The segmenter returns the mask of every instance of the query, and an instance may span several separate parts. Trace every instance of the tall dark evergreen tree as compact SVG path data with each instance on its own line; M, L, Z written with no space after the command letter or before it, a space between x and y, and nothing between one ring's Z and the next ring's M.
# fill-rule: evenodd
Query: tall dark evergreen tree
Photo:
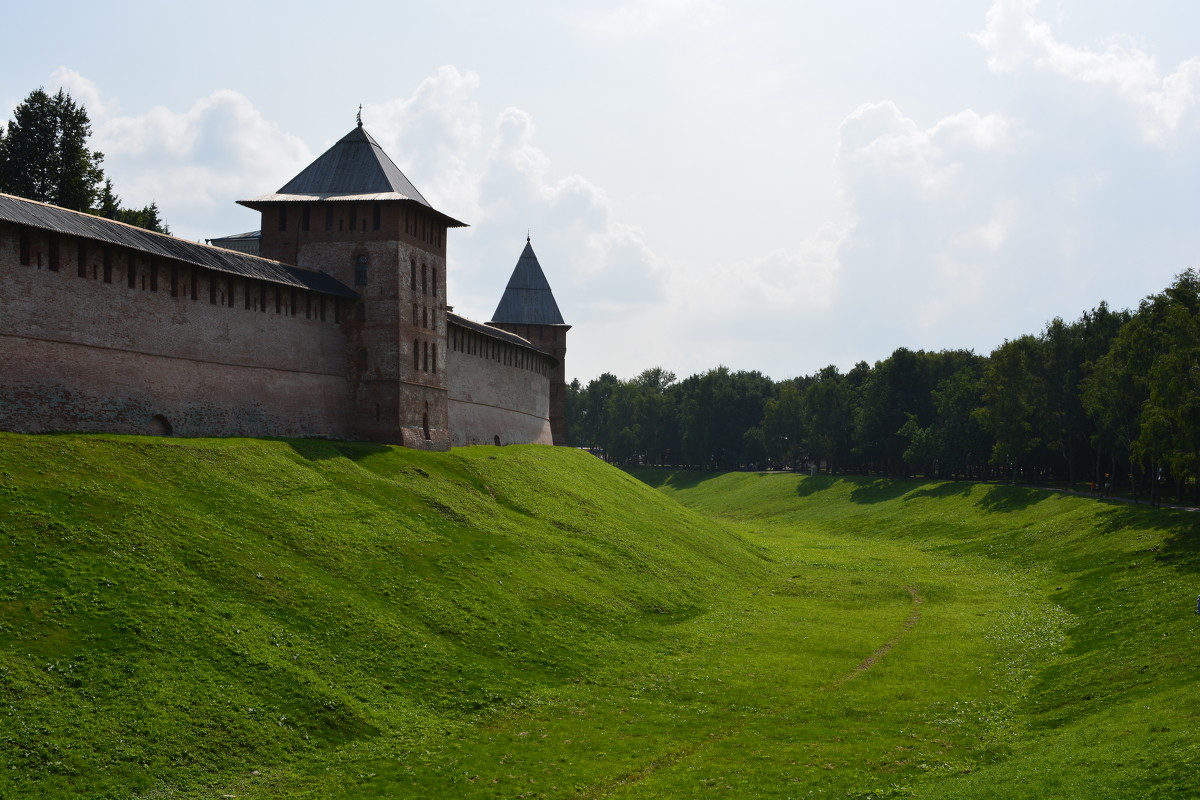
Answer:
M123 208L101 168L103 154L88 148L91 126L86 110L61 89L53 97L40 88L30 93L14 112L14 117L0 136L0 191L78 211L87 212L162 233L170 233L155 202L140 209Z
M97 201L103 179L102 154L88 148L91 127L86 110L62 90L53 96L38 88L19 104L0 144L0 189L9 193L79 211L92 211Z

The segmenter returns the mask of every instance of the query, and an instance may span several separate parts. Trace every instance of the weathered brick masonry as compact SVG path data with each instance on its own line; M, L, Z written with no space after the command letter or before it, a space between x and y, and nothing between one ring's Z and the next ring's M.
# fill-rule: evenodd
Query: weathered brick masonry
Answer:
M521 442L553 444L550 411L550 375L557 363L551 356L528 347L522 339L502 331L452 315L450 323L450 346L447 358L447 370L449 386L449 416L454 446Z
M432 209L360 126L275 194L240 202L262 213L261 257L211 248L0 194L0 428L18 431L86 430L181 435L321 436L398 443L432 450L474 443L561 442L566 325L559 324L484 325L450 314L446 293L446 232L462 224ZM528 244L515 276L533 259L543 303L550 290Z
M94 241L0 222L0 428L17 431L84 430L136 433L173 432L180 435L312 435L344 437L351 433L343 410L348 402L344 337L338 322L347 300L223 274ZM22 264L22 239L29 255Z

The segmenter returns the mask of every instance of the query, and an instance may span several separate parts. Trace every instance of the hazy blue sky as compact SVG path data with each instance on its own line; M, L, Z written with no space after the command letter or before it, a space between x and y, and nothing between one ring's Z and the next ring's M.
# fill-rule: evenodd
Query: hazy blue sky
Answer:
M950 0L805 2L390 2L320 3L292 0L286 3L21 3L4 8L6 40L0 55L0 112L5 120L30 89L65 87L88 107L107 170L127 205L157 201L176 235L199 239L258 228L257 216L233 201L275 190L351 128L360 102L366 127L436 208L473 226L449 238L450 300L458 312L486 322L522 249L527 229L572 331L567 374L585 381L607 370L625 378L657 365L683 376L721 364L783 378L885 357L896 348L990 350L1008 337L1037 332L1054 315L1072 319L1101 301L1127 308L1200 261L1200 3L1105 0Z

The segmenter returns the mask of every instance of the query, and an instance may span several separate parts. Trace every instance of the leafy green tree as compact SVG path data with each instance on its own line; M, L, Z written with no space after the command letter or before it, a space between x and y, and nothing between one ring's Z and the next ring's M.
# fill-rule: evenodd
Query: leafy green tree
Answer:
M100 193L99 203L95 211L99 216L165 234L170 234L170 230L165 221L161 219L159 210L155 201L140 209L122 208L120 198L114 193L111 180L106 179Z
M0 190L31 199L79 211L91 211L98 200L103 177L101 166L103 155L88 148L91 126L85 109L62 90L52 97L42 89L36 89L17 107L0 144Z
M610 461L621 464L636 464L641 453L642 433L638 412L639 389L635 381L626 381L617 383L608 398L605 413L608 424L608 432L606 438L606 447Z
M565 394L565 409L567 429L567 439L570 444L577 447L582 445L584 440L581 423L581 405L583 401L583 388L578 378L574 378L566 387Z
M755 371L740 371L732 374L727 367L721 366L706 373L686 378L679 386L679 409L681 450L685 463L706 468L729 469L737 466L745 449L745 432L762 424L765 403L773 395L774 385L769 378Z
M1131 470L1135 442L1139 434L1143 405L1149 394L1145 379L1139 366L1149 359L1147 338L1144 334L1144 325L1135 318L1122 328L1109 351L1097 361L1091 374L1082 384L1082 397L1085 408L1099 426L1101 440L1111 452L1110 480L1106 481L1114 490L1120 485L1121 465L1126 463Z
M841 374L836 366L831 365L819 371L805 389L802 400L802 413L808 453L819 465L823 463L827 471L832 474L848 458L854 427L853 395L846 377Z
M972 355L972 360L961 367L953 374L939 382L932 394L937 411L936 433L939 474L944 477L981 477L987 474L986 466L993 443L974 412L981 402L982 392L980 381L984 359Z
M802 399L797 380L785 381L778 385L776 397L767 400L764 407L763 433L765 454L770 460L784 464L794 469L798 460L803 454L803 444Z
M1035 336L1027 335L1006 341L992 352L982 378L982 403L977 413L978 419L994 440L991 463L1007 470L1010 480L1014 480L1023 467L1028 467L1043 446L1036 423L1042 410L1038 407L1044 396L1038 375L1040 343Z
M1182 477L1196 477L1200 462L1200 374L1200 275L1190 269L1180 275L1168 289L1143 301L1135 315L1121 328L1108 352L1097 362L1095 370L1084 386L1084 403L1106 434L1122 448L1135 479L1135 499L1138 493L1137 476L1155 493L1159 476L1178 482L1182 492Z
M739 457L739 463L746 465L750 465L755 468L762 469L767 458L764 432L762 426L755 426L743 432L742 447Z
M859 390L854 422L856 446L870 469L891 474L903 474L909 467L903 456L908 447L909 439L899 431L908 424L910 415L915 416L918 429L930 425L936 416L931 393L941 378L951 373L964 356L962 351L931 353L898 348L889 358L877 363L866 377ZM905 430L914 431L911 425Z
M1068 485L1074 485L1078 449L1087 445L1088 420L1079 399L1079 385L1084 367L1082 334L1076 324L1067 324L1057 316L1047 324L1041 336L1040 386L1045 395L1039 407L1043 415L1037 423L1043 441L1047 449L1055 453Z
M1101 425L1096 415L1090 412L1085 401L1088 381L1100 360L1108 352L1120 330L1131 318L1130 312L1123 310L1114 312L1102 301L1097 308L1084 313L1074 325L1081 340L1082 363L1074 394L1077 413L1082 413L1087 423L1078 423L1085 432L1088 440L1086 448L1089 464L1080 466L1080 475L1090 471L1095 484L1101 487L1106 483L1105 473L1113 474L1116 470L1113 462L1116 450L1112 437Z
M907 413L907 420L897 433L909 441L902 457L910 469L919 474L930 476L937 474L938 457L941 446L941 439L938 428L933 424L922 429L915 414Z
M604 373L600 377L590 381L580 395L578 408L580 437L580 443L584 446L601 448L607 450L611 442L611 426L609 416L609 401L621 382L612 373Z
M675 374L660 367L645 370L632 381L636 394L634 413L639 429L637 448L647 463L662 465L674 459L679 450L678 437L678 418L674 387L676 380Z

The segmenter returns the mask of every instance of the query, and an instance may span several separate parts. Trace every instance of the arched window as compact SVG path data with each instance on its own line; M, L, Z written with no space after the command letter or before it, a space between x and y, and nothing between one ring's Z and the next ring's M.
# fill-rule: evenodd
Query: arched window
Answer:
M366 372L368 365L368 353L366 349L360 349L357 353L357 368L360 373Z
M367 285L367 275L368 259L365 254L361 254L356 257L355 266L355 285Z
M419 340L414 339L413 344L413 370L420 370L420 357L421 353Z

